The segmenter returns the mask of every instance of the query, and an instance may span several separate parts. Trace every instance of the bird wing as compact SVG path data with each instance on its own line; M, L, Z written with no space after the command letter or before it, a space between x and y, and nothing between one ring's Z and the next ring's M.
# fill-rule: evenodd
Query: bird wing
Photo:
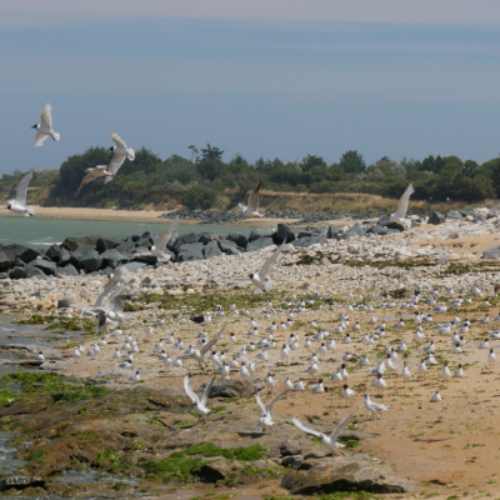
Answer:
M293 418L292 419L292 423L302 431L308 434L309 434L313 435L317 437L321 437L321 433L305 425L299 420L295 417Z
M45 128L52 129L52 120L51 113L52 109L51 104L47 103L42 112L41 117L41 126Z
M258 392L255 393L257 403L261 411L261 415L267 415L266 409L262 401Z
M285 244L285 240L271 256L265 263L259 272L259 276L263 281L267 275L269 273L276 262Z
M248 208L249 210L254 212L258 211L259 201L259 192L261 185L261 180L259 180L259 181L255 188L254 188L249 196L248 203Z
M93 171L92 171L86 175L83 179L80 185L76 194L78 194L83 188L94 180L97 176L95 172Z
M288 394L289 391L285 391L283 392L274 398L270 401L267 407L267 415L270 415L273 409L275 403L281 400L284 396Z
M397 209L395 213L397 215L402 218L406 217L406 213L408 208L410 196L415 192L414 188L412 184L410 184L400 199Z
M38 132L35 137L35 147L37 147L42 146L45 141L48 137L48 135Z
M355 410L352 410L345 418L341 420L337 426L332 432L330 436L331 440L336 440L339 436L344 430L348 422Z
M215 378L215 375L211 380L206 386L202 396L201 403L202 405L206 407L207 400L209 396L211 388L214 382Z
M178 225L179 220L179 216L176 216L173 223L163 232L158 241L156 246L159 251L163 252L170 239L172 232L175 231Z
M113 303L112 310L117 313L123 313L125 302L131 300L134 296L135 298L135 294L132 294L128 293L130 294L115 295L112 300Z
M112 291L119 282L121 278L121 273L117 277L118 271L115 272L115 273L104 286L94 305L95 308L100 307L104 298L110 293L112 292Z
M115 155L109 165L107 171L113 174L113 175L117 175L116 174L123 164L126 158L126 154L115 154ZM105 183L111 182L112 177L108 177L105 179Z
M102 311L99 311L97 316L96 331L96 335L99 335L101 329L105 324L106 320L106 316L104 311L100 310Z
M190 382L187 374L184 378L184 389L187 395L192 401L194 403L200 403L200 400L198 396L194 391L193 387Z
M213 345L215 345L222 336L224 332L225 328L225 325L220 332L211 339L200 349L200 354L204 355L211 349Z
M33 169L31 169L23 178L18 185L16 189L16 202L25 206L26 205L27 193L28 186L33 176Z
M127 145L115 131L112 131L110 135L112 137L111 138L119 148L127 149Z

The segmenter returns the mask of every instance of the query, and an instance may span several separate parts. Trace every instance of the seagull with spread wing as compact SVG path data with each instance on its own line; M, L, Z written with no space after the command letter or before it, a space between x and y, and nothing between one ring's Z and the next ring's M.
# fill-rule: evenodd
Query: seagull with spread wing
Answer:
M348 422L355 410L353 410L342 420L339 423L329 436L319 432L307 426L301 422L295 416L292 420L292 423L302 431L320 438L324 446L333 449L337 449L341 454L345 454L339 449L346 446L337 441L337 439L344 430Z
M52 126L52 118L51 114L52 110L51 104L47 103L42 112L41 117L41 123L33 125L33 126L29 128L37 130L37 133L35 139L35 147L42 146L45 140L50 136L53 140L58 141L60 140L60 134L53 131Z
M123 313L126 301L130 300L136 295L132 294L121 294L126 284L123 280L116 287L111 295L109 296L103 309L99 310L97 318L96 335L99 333L102 326L109 326L118 325L119 323L124 321L125 317Z
M173 223L163 232L157 242L157 244L152 246L150 250L146 250L140 251L135 253L134 256L147 255L153 255L157 257L159 262L165 263L169 263L171 256L164 253L167 245L170 239L172 234L176 229L178 225L179 221L179 216L176 216Z
M187 374L184 378L184 388L187 395L191 400L194 406L195 413L201 417L205 417L211 410L207 408L207 402L210 391L215 379L215 375L211 380L206 386L203 392L201 399L195 392L192 385L189 380L189 376ZM205 420L202 421L205 423Z
M28 217L34 216L35 211L33 206L26 206L27 198L27 192L29 183L33 176L33 169L31 169L23 178L18 185L16 189L16 197L8 201L6 208L12 211L12 212L22 214Z
M225 330L225 325L220 332L207 342L199 349L192 349L189 354L181 355L183 356L178 356L178 359L184 360L192 358L199 362L200 366L204 367L206 366L206 362L205 358L206 354L210 352L213 346L219 341L223 334Z
M415 191L413 186L414 185L410 184L400 199L395 213L390 215L390 219L402 225L407 229L411 229L411 220L405 219L408 208L410 197Z
M274 424L272 417L272 411L275 403L282 399L290 391L285 391L280 394L272 399L268 404L266 408L262 401L258 392L256 392L256 400L259 407L261 411L261 414L258 425L263 427L264 433L267 426L270 430Z
M111 177L114 175L106 170L108 167L105 165L99 165L94 168L89 168L85 170L86 175L83 179L76 193L77 196L83 188L96 179L100 177Z
M265 215L258 213L259 205L259 193L261 185L261 179L255 187L250 194L248 200L248 206L242 205L244 204L239 203L239 206L242 210L242 214L249 217L259 218L263 218Z
M257 273L253 273L248 276L256 287L255 293L265 293L271 290L273 286L273 282L269 280L266 280L266 277L270 272L277 261L285 244L285 240L271 256Z
M109 165L107 170L111 175L106 178L104 182L106 184L110 182L117 173L123 164L127 157L132 162L135 158L135 151L131 148L127 148L126 144L115 131L111 131L111 138L115 143L116 145L109 148L108 151L112 151L116 154L113 159Z
M118 284L123 283L127 284L132 282L133 278L126 275L126 271L122 269L116 269L114 273L110 275L109 280L103 288L95 303L94 308L98 308L101 307L102 302L106 296L110 294L115 288Z

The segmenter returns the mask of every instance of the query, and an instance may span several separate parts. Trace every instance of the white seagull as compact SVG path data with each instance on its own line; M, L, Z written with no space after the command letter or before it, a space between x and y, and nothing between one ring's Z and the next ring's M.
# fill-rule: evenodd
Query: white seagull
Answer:
M47 103L42 112L41 117L41 123L33 125L33 126L29 128L37 130L37 133L35 139L35 147L42 146L45 140L50 136L53 140L58 141L60 140L60 134L53 131L52 126L52 118L51 113L52 109L51 105Z
M272 289L273 282L269 280L266 280L266 277L270 272L275 264L286 242L283 242L265 263L259 271L258 273L253 273L248 276L256 287L255 293L266 293Z
M271 400L266 408L263 403L258 392L256 392L256 400L259 407L261 411L261 414L258 425L263 427L264 432L266 427L271 428L274 423L272 416L272 411L274 404L280 400L286 395L287 395L288 391L285 391L280 394Z
M152 246L150 250L145 250L135 253L134 256L145 255L153 255L157 257L159 262L165 263L169 263L171 256L164 253L166 247L171 237L173 231L177 228L179 220L179 216L176 216L173 223L163 232L157 242L157 244Z
M370 412L372 417L374 413L378 413L383 411L387 411L390 407L390 405L377 404L371 401L369 396L368 394L364 394L365 402L365 406Z
M187 374L184 378L184 388L187 395L191 400L194 406L195 413L204 418L211 410L207 408L207 401L209 393L215 379L215 375L211 380L206 386L203 392L201 399L199 397L194 391L193 387L189 380L189 376Z
M265 215L258 213L259 203L259 193L261 185L261 179L255 187L250 194L248 200L248 206L242 205L244 204L239 203L239 206L242 210L242 214L248 217L261 218Z
M402 225L407 229L411 229L411 221L405 218L409 203L410 197L415 191L413 186L414 185L410 184L400 199L395 213L390 215L390 219Z
M75 195L76 197L80 193L82 189L97 178L102 177L111 177L114 175L106 170L109 167L106 165L98 165L97 167L85 169L85 173L87 174L83 179Z
M12 211L12 212L22 214L28 217L34 216L35 211L33 206L26 206L27 198L27 192L29 183L33 176L33 169L31 169L23 178L18 185L16 189L16 197L8 201L6 208Z
M123 164L127 157L132 162L135 158L135 151L131 148L127 148L126 144L118 135L115 131L111 131L111 138L115 143L116 145L109 148L108 150L112 151L116 154L108 167L108 171L111 175L106 178L104 182L106 184L110 182L117 173Z

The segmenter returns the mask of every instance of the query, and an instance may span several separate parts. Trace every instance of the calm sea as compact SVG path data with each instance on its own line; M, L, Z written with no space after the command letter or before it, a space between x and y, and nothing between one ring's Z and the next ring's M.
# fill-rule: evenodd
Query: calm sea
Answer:
M104 235L108 237L114 237L123 238L130 235L140 235L147 231L156 234L161 233L172 222L165 222L165 224L141 222L101 221L32 218L10 217L0 217L0 244L6 244L17 243L34 248L44 248L56 243L60 243L67 237L78 237L94 235ZM179 224L177 231L180 234L210 232L225 235L237 231L248 234L252 228L247 226L243 227L224 225L213 225Z

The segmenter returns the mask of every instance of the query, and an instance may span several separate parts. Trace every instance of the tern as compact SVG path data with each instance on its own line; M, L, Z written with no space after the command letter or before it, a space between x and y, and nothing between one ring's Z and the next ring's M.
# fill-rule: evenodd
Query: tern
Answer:
M263 218L265 215L258 213L259 205L259 193L261 185L261 179L255 187L250 194L248 200L248 206L242 205L244 204L239 203L239 207L242 209L242 214L248 217L259 218Z
M253 273L248 276L256 288L254 293L265 293L271 290L273 285L273 282L269 280L266 280L266 276L269 274L276 262L285 244L284 241L264 264L261 269L257 273Z
M55 141L60 141L60 134L53 131L52 126L52 118L51 114L52 110L51 104L47 103L42 112L41 117L41 123L33 125L30 129L34 129L38 132L35 137L35 147L42 146L45 141L49 136Z
M27 206L27 192L29 183L33 176L33 169L31 169L23 178L19 183L16 189L16 194L15 198L11 199L7 203L6 209L10 210L15 213L23 214L27 217L31 217L34 216L35 210L33 206Z
M262 426L264 433L266 428L266 427L271 428L274 424L272 417L272 411L274 404L280 400L286 395L288 394L288 391L285 391L280 394L272 399L268 404L267 409L264 405L262 401L258 392L256 392L256 400L259 407L261 411L261 414L258 425Z
M113 175L105 169L109 167L106 165L98 165L97 167L85 169L85 173L88 174L83 178L81 183L75 195L76 197L80 193L82 189L86 187L89 184L96 179L100 177L109 177Z
M104 182L106 184L112 181L113 178L117 173L123 164L127 157L132 162L135 158L135 151L131 148L127 148L126 144L118 135L115 131L112 131L110 135L112 140L114 141L116 145L109 148L108 151L112 151L116 154L108 167L108 171L112 176L107 176Z
M215 377L212 378L210 382L206 385L201 398L195 393L192 385L189 380L189 376L187 374L184 378L184 388L187 395L191 400L194 406L194 412L201 417L205 417L211 410L207 408L207 401L209 393L215 379Z
M339 449L346 446L336 441L340 435L344 430L348 422L355 410L353 410L343 419L339 423L329 436L319 432L305 425L299 420L295 417L292 419L292 423L298 428L305 433L313 435L321 439L322 442L325 447L337 450L343 455L345 454Z
M176 216L173 223L162 233L156 244L152 246L149 250L140 251L134 254L134 256L148 255L152 255L157 257L158 261L162 263L167 263L171 260L171 255L164 253L167 245L170 239L173 232L177 228L179 221L179 216Z
M371 401L369 396L368 394L364 394L365 402L365 408L369 410L371 414L371 419L373 416L373 414L379 413L383 411L387 411L390 407L390 405L377 404Z
M411 229L411 220L405 219L408 208L410 197L415 191L413 186L414 185L410 184L405 191L401 198L399 202L395 213L390 215L390 219L404 226L405 229Z

